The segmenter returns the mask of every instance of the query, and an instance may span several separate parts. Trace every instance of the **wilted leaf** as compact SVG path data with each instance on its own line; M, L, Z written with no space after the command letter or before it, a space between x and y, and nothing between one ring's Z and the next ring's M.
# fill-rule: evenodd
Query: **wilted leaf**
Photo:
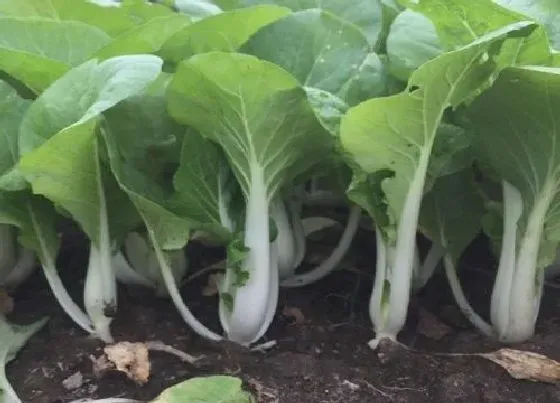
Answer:
M125 373L128 378L140 384L146 383L149 379L151 366L148 355L148 349L145 343L121 342L116 344L105 347L104 351L109 361L113 362L117 370Z
M499 365L507 371L512 378L529 380L535 382L558 383L560 379L560 363L542 354L505 348L491 353L480 354L480 356L493 362Z

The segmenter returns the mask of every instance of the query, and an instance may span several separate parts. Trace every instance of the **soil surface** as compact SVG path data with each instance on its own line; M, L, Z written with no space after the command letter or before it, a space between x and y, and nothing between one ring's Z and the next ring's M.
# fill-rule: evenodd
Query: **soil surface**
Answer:
M362 402L434 402L543 403L560 402L560 388L554 385L512 379L500 366L477 356L445 356L437 353L473 353L494 351L504 346L477 333L456 308L444 278L437 274L422 292L412 298L408 323L399 338L409 349L397 348L381 355L367 347L373 333L367 311L375 261L374 234L362 230L341 270L311 287L282 291L277 316L264 341L276 340L278 345L265 352L249 352L228 344L214 344L197 337L185 324L169 300L156 298L148 293L120 286L118 314L112 325L116 341L160 341L190 354L206 356L194 366L183 362L173 355L161 352L150 353L152 372L149 382L141 386L129 380L122 373L112 372L99 378L94 375L90 356L100 356L103 348L101 343L88 337L67 318L51 295L40 272L26 283L15 296L16 310L12 317L15 322L24 323L43 315L51 317L45 328L32 339L8 367L8 377L25 403L60 403L82 398L124 397L149 401L165 388L191 377L212 374L230 374L241 377L261 402L308 403ZM495 265L482 238L465 254L470 257L462 263L463 285L473 305L486 316ZM558 312L560 293L553 283L547 286L536 336L526 343L509 347L540 353L560 361L560 316ZM65 240L59 260L63 278L76 301L81 301L84 271L87 264L87 243L74 234ZM203 276L183 287L183 297L200 320L217 331L216 297L202 296L201 289L207 278ZM221 259L222 251L192 243L187 250L193 270ZM310 242L308 257L315 260L328 253L339 234L334 232L320 238L322 243ZM71 386L65 380L82 376L82 381Z

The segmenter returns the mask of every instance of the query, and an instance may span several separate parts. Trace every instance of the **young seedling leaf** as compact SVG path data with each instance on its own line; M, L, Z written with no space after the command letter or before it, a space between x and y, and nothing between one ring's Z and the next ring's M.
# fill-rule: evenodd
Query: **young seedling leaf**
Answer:
M46 324L47 318L42 319L30 325L14 325L9 323L3 315L0 315L0 339L3 341L0 344L0 398L4 401L12 403L22 403L7 379L6 370L5 370L7 363L14 359L17 354L24 346L28 340Z
M192 378L167 389L151 403L177 403L190 401L204 403L253 403L254 401L250 394L242 389L242 383L240 379L234 377L224 376L208 376L210 377Z

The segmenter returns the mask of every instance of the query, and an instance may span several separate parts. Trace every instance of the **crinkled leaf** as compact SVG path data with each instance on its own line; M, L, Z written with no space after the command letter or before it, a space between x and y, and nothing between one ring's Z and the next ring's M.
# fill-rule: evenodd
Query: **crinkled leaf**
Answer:
M274 64L244 54L212 52L205 54L197 55L182 63L169 87L169 111L174 118L197 129L202 135L219 144L225 153L245 195L249 194L253 172L262 170L266 193L271 200L282 186L323 159L331 147L331 137L317 120L304 91L293 76Z
M529 215L540 205L545 206L550 203L545 219L542 249L549 249L544 241L550 241L557 244L560 240L560 223L558 211L560 207L559 187L560 179L560 151L557 145L560 138L560 116L557 112L560 108L560 68L509 68L503 71L491 89L483 93L470 108L469 115L476 129L475 143L480 157L503 179L515 186L521 193L523 200L523 212L520 229L522 232ZM539 256L539 268L554 260L554 252Z
M253 400L250 394L242 389L242 383L240 379L234 377L224 376L208 376L210 377L191 378L167 389L155 399L151 403L174 403L187 402L210 403L252 403Z
M471 170L464 170L438 178L430 191L423 197L419 223L421 230L431 239L444 245L453 258L458 260L465 249L480 232L485 209L484 202L478 190Z
M473 162L474 156L471 146L472 140L472 134L461 127L445 123L442 123L437 131L428 169L428 182L426 185L427 190L433 181L440 176L449 175L463 170L471 166Z
M20 134L20 148L22 155L19 168L32 187L34 193L43 195L69 212L80 225L93 242L98 242L101 210L106 202L113 237L121 237L137 219L133 209L127 207L128 199L119 189L110 173L100 160L98 130L101 113L119 102L140 92L159 75L162 59L148 55L118 57L99 63L94 60L85 63L74 69L57 81L32 104L22 122Z
M545 26L549 38L553 47L556 49L560 50L560 2L556 0L494 0L499 4L510 9L533 18L537 21Z
M228 181L230 170L225 157L217 145L204 138L195 132L190 131L183 138L180 163L173 180L177 193L172 201L174 208L181 216L186 217L213 232L224 232L229 226L231 218L229 212L231 202L231 191ZM212 231L213 226L217 229Z
M97 52L94 57L104 59L119 55L143 53L157 53L171 36L190 24L190 19L185 16L177 14L172 15L153 18L116 37L112 42Z
M105 33L97 28L75 21L60 21L38 18L0 17L0 69L17 79L35 92L41 92L73 66L80 64L89 59L93 54L110 41L110 37Z
M330 12L351 23L360 29L365 35L369 44L373 47L378 43L382 27L382 7L379 1L364 0L354 1L350 8L345 1L335 0L277 0L273 1L267 0L235 0L233 2L235 7L246 7L259 4L268 4L272 3L280 6L287 7L296 12L311 9L318 9Z
M508 38L515 35L528 34L535 28L535 24L523 22L509 26L504 29L485 36L473 44L452 52L446 53L424 64L411 75L408 89L398 95L370 100L350 109L343 119L341 126L341 141L345 150L363 173L370 174L380 171L392 171L394 176L384 179L381 186L387 207L386 213L391 227L398 224L411 184L419 182L417 176L427 167L445 109L456 107L478 90L494 72L495 66L493 59L499 53L501 44ZM372 211L373 207L366 210Z
M253 34L262 27L290 13L290 9L271 5L264 5L222 13L197 22L183 29L171 37L163 47L160 54L168 62L176 64L195 54L212 51L235 52Z
M104 111L112 107L121 101L142 91L157 77L161 70L162 61L158 57L149 55L131 55L117 57L101 62L90 60L73 69L52 85L32 104L23 120L20 130L20 150L23 154L38 147L51 137L64 129L71 130L76 126L87 124L92 119L97 117Z
M27 248L35 251L41 259L45 262L45 253L52 257L56 256L59 246L59 240L55 228L55 211L51 204L42 198L34 196L26 191L11 193L0 192L0 223L9 224L19 228L19 242ZM0 150L1 171L4 176L10 176L11 170L19 162L18 137L18 130L22 119L31 102L21 99L12 88L4 83L0 82L0 113L3 117L3 124L1 129Z
M186 219L175 214L169 208L169 200L173 195L172 173L179 162L179 151L184 129L171 120L166 113L165 97L144 95L127 100L105 113L106 121L103 130L110 161L111 169L121 187L127 194L141 214L145 222L153 231L162 248L168 250L180 249L186 245L190 231L190 224Z
M294 13L263 27L240 48L240 52L248 53L281 66L296 77L303 86L318 88L333 93L352 105L369 98L385 94L387 80L384 65L376 54L372 53L366 37L357 27L328 12L317 9L311 9Z

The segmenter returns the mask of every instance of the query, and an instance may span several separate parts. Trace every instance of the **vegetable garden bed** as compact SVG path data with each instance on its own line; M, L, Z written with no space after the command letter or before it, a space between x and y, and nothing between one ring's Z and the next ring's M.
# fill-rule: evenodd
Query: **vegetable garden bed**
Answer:
M260 402L408 402L412 403L435 402L534 403L559 401L560 392L557 386L512 379L499 365L474 356L458 357L438 356L437 353L470 353L494 351L502 346L475 331L457 309L443 275L435 276L420 295L412 301L408 323L401 340L417 352L396 349L392 355L380 357L366 345L371 336L371 326L366 309L371 287L372 232L361 231L343 266L358 272L339 271L314 286L282 292L279 314L266 338L278 340L278 345L267 352L244 352L232 345L219 346L202 340L186 327L170 302L123 289L121 303L114 327L116 341L161 341L188 353L207 356L196 368L166 353L152 353L153 373L147 385L139 386L118 372L111 372L98 379L93 373L90 355L99 356L102 351L102 344L85 336L66 317L50 294L42 277L35 275L15 298L17 309L14 319L25 320L44 315L52 317L46 329L37 334L9 367L8 376L24 402L44 403L69 402L79 398L125 397L146 400L154 398L165 388L192 377L213 374L231 374L242 378L247 388L260 395ZM462 264L466 291L474 305L482 308L487 306L492 283L493 260L488 253L486 240L482 239L470 248L470 259ZM558 335L560 323L557 313L560 294L553 281L546 291L543 312L533 339L514 348L538 352L559 359ZM64 281L69 284L73 295L79 297L87 256L83 251L87 243L63 251L60 258ZM184 288L183 295L200 318L216 327L215 298L202 296L200 290L206 283L201 276L200 281ZM194 244L188 250L194 267L202 267L222 258L221 251ZM83 375L83 382L75 389L65 389L64 380L77 373ZM319 255L333 246L322 242L311 246L311 254ZM283 307L297 308L305 320L282 315ZM337 233L325 238L335 240Z

